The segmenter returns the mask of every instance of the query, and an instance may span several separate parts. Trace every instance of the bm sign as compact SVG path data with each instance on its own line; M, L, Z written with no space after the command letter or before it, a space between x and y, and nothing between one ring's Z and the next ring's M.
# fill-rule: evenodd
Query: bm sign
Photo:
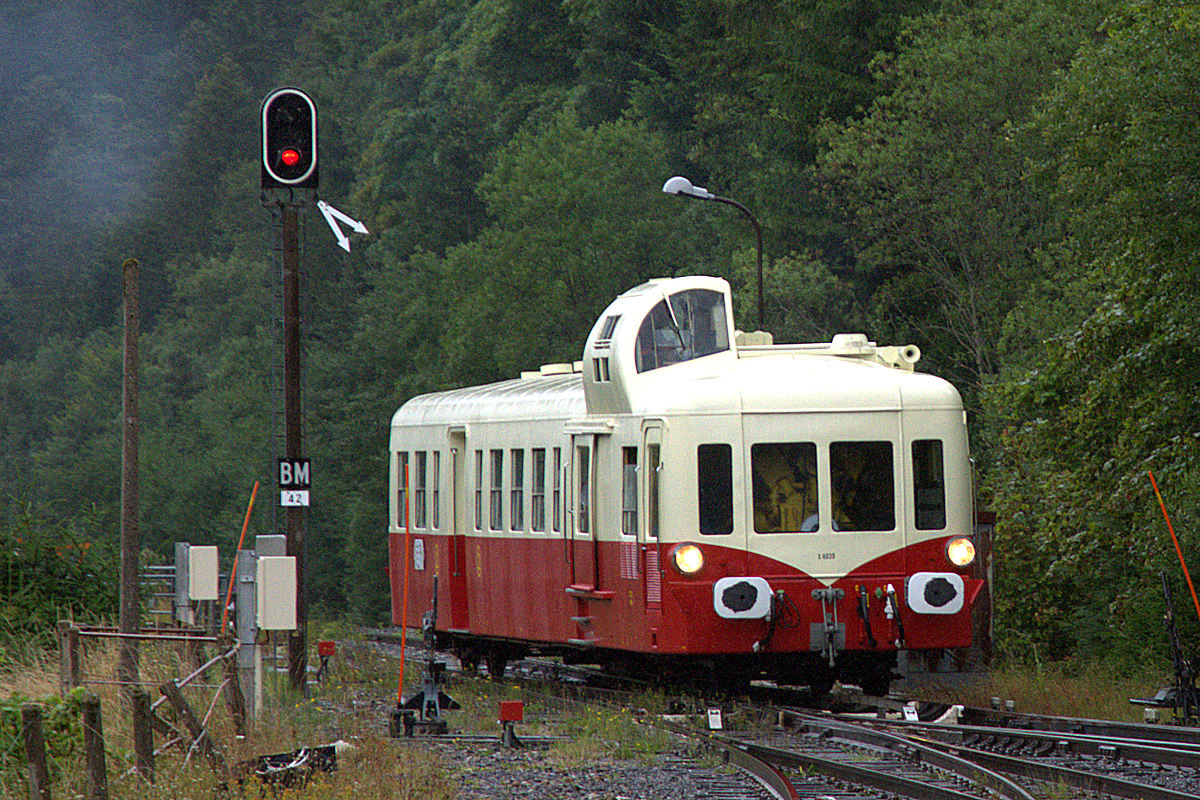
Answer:
M311 463L309 459L296 459L278 458L278 484L280 491L280 505L284 507L309 507L309 491L311 487Z

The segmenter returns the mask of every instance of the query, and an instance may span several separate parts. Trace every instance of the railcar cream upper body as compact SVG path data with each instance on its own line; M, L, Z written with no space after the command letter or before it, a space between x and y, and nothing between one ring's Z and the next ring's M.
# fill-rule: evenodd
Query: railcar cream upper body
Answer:
M792 355L782 354L717 354L637 377L622 403L609 403L608 391L586 404L585 385L589 383L581 373L545 376L535 374L525 378L419 396L406 403L393 417L392 427L564 419L569 420L620 415L651 416L687 414L764 413L820 413L917 410L962 411L961 399L953 386L936 377L917 373L903 373L869 362L845 361L834 356Z
M571 432L615 433L620 438L638 437L643 420L661 421L665 429L663 489L670 515L659 541L697 538L716 544L738 538L750 549L783 565L803 564L811 576L828 583L912 541L970 533L969 475L948 469L944 525L916 526L914 504L908 501L904 448L914 440L935 439L944 444L947 464L967 462L962 398L948 381L912 370L920 352L912 347L878 347L860 334L843 334L824 344L774 345L761 332L745 338L759 343L739 345L729 307L729 286L722 278L692 277L652 281L627 292L608 306L589 335L581 363L546 366L519 379L419 396L405 404L392 419L392 451L440 445L448 427L467 429L479 448L553 442ZM830 475L830 457L815 451L842 440L887 442L896 463L890 495L891 523L841 527L829 478L812 491L812 520L803 527L807 537L753 535L789 531L786 525L767 530L756 521L749 485L762 477L752 473L748 450L758 442L813 443L812 471ZM698 478L695 461L698 447L717 442L730 444L733 515L727 530L704 530L694 500ZM614 526L601 524L595 534L604 539L620 538Z

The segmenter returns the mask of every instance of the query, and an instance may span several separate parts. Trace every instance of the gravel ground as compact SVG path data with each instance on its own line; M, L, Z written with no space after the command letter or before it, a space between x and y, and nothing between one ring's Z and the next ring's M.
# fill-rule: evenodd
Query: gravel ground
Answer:
M479 743L463 745L448 741L429 740L428 746L455 767L460 787L458 797L464 800L659 800L665 798L740 798L769 800L770 796L754 779L736 769L710 766L702 760L683 753L662 754L647 760L594 759L583 764L566 762L551 751L533 747L510 749Z
M772 796L753 777L733 767L712 764L714 760L696 756L683 741L675 751L626 760L602 756L568 756L544 747L503 748L497 739L492 742L462 742L450 737L415 737L411 739L439 755L453 771L459 785L458 799L465 800L660 800L667 798L718 798L734 800L771 800ZM392 658L399 651L395 646L376 642L372 647ZM388 703L379 700L376 713L380 719L386 719ZM457 721L451 713L452 729ZM447 657L453 667L458 663Z

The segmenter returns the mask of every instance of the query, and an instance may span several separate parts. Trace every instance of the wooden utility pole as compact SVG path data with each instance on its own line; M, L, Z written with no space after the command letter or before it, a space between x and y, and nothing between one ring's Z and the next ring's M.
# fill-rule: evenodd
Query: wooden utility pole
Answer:
M140 333L140 310L138 280L138 260L131 258L122 264L125 321L124 342L124 370L122 400L122 461L119 611L119 631L124 634L135 634L139 627L139 557L140 543L138 524L139 501L138 494L139 483L138 358L138 341ZM138 639L126 635L121 640L118 664L118 676L123 696L132 704L132 693L140 676L139 665Z

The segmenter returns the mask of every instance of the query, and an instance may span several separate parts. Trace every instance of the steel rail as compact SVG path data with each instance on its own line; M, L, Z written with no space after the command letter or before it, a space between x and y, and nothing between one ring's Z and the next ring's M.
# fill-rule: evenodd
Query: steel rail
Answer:
M835 779L918 800L978 800L978 795L966 793L931 783L850 763L752 743L731 744L730 746L742 748L748 753L768 763L813 771ZM979 768L974 766L972 775L979 773ZM972 778L960 775L968 781Z
M1013 800L1033 800L1033 796L1025 789L998 772L984 768L972 760L960 757L941 748L919 742L912 739L856 724L793 710L780 711L781 721L789 721L800 729L829 735L884 749L911 760L922 762L974 784L978 784L993 794Z
M1200 745L1187 742L1167 746L1167 742L1148 744L1143 740L1116 737L1047 731L1033 731L1016 728L1000 728L970 725L957 725L901 720L863 720L868 724L904 729L920 729L928 736L949 744L975 748L981 745L969 740L977 737L998 740L1024 740L1040 744L1047 753L1053 751L1066 754L1125 759L1170 766L1196 768L1200 763Z
M1104 795L1132 800L1196 800L1197 795L1157 786L1083 771L970 748L942 744L938 746L951 750L959 756L992 770L1057 784L1061 784Z
M769 792L779 800L799 800L799 795L781 771L775 768L770 762L739 747L730 745L722 748L729 762L754 777Z
M730 761L755 775L774 776L764 782L769 790L778 798L799 798L797 793L778 767L796 768L817 773L833 779L918 800L978 800L977 796L918 780L842 761L741 740L731 736L701 731L670 722L656 722L655 725L686 737L703 741L710 747L726 754ZM972 777L980 772L977 766L971 765ZM1033 800L1027 794L1023 800Z
M769 762L758 757L720 736L664 721L642 720L649 725L667 730L687 738L703 741L709 746L722 753L728 762L748 774L777 800L799 800L799 796L785 776ZM585 685L579 681L583 673L593 674L592 671L553 662L547 662L537 665L545 669L532 670L548 672L550 676L530 677L513 674L513 678L520 684L537 684L550 680L558 692L555 696L539 690L533 692L545 700L582 704L586 702L601 702L610 705L614 703L613 694L629 694L624 691ZM495 737L449 734L444 737L449 740L476 741L495 741ZM520 736L522 741L528 743L548 743L559 741L564 737ZM370 637L376 641L395 644L398 638L385 633L376 632ZM453 671L458 677L483 681L483 677L468 675L460 671ZM526 685L525 692L531 689Z
M959 719L966 724L1021 730L1036 730L1086 735L1115 737L1163 742L1200 744L1200 729L1175 726L1170 726L1029 714L1024 714L971 707L964 707Z

